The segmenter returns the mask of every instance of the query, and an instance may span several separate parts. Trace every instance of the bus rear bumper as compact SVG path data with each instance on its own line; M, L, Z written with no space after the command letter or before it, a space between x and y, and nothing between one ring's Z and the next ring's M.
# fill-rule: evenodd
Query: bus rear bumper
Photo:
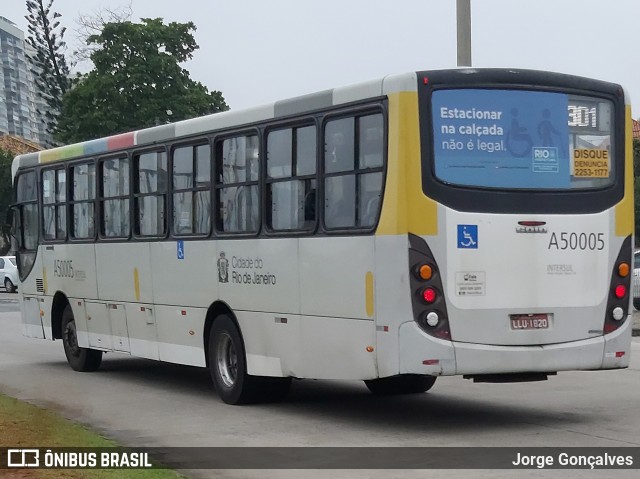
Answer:
M607 335L566 343L535 346L502 346L443 341L427 335L414 324L406 323L400 328L400 373L443 375L473 375L530 372L553 372L571 370L590 370L628 368L630 358L632 318L628 318L624 325L616 331Z

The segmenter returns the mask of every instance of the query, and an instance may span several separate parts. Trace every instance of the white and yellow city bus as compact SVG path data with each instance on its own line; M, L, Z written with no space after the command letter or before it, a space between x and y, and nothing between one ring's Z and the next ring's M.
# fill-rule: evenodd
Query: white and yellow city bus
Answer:
M426 392L440 375L461 375L479 382L537 381L559 371L625 368L629 363L631 329L629 292L633 226L633 194L630 108L620 85L549 72L502 69L457 69L408 73L243 110L222 113L16 157L13 167L16 202L12 208L19 267L23 333L31 338L61 339L71 368L81 371L97 370L104 352L115 351L146 358L208 368L221 399L232 404L282 397L293 378L364 380L373 393Z

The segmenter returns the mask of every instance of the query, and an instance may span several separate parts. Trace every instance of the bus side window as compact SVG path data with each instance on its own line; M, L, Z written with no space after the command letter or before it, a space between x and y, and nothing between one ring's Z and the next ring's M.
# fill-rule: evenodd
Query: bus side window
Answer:
M358 176L359 184L359 196L358 200L359 218L359 226L370 227L374 225L376 221L380 203L382 184L382 172L376 173L369 173Z
M130 212L129 195L129 161L126 157L104 160L101 165L102 185L101 194L103 198L101 201L101 234L107 237L127 237L130 233L130 223L129 216Z
M325 130L324 224L328 229L359 228L371 228L377 223L382 188L384 159L384 119L381 113L328 121Z
M331 173L340 172L353 170L355 161L354 132L355 118L350 117L329 121L325 127L325 173Z
M43 193L42 191L43 211L43 237L48 240L64 240L66 236L66 174L64 168L46 169L42 173Z
M135 218L134 228L137 236L164 236L166 229L165 200L167 188L167 157L166 152L158 150L139 154L134 156L135 180L134 198Z
M172 170L173 196L173 233L177 235L206 234L210 233L211 215L210 185L211 179L210 156L210 148L208 144L187 145L176 148L173 152Z
M304 216L305 222L312 221L315 223L316 215L316 209L317 189L314 184L313 188L306 194L304 202Z
M218 180L216 186L216 207L217 213L216 228L219 232L230 233L252 233L258 230L260 221L258 180L259 166L259 140L257 135L243 135L225 139L217 143L216 152L216 161L218 165Z
M342 228L355 226L355 175L343 175L339 176L331 177L325 179L325 223L328 228Z
M316 222L316 191L317 187L316 172L316 127L312 125L302 127L273 130L268 132L267 144L267 225L269 229L276 231L308 231L314 229Z
M384 144L383 125L383 119L381 114L366 116L359 118L359 137L360 141L359 156L359 169L383 167L383 148Z
M93 238L95 233L94 220L95 204L94 206L96 184L95 171L95 164L84 164L71 167L70 182L72 186L71 192L72 214L72 219L70 223L70 238L79 239Z

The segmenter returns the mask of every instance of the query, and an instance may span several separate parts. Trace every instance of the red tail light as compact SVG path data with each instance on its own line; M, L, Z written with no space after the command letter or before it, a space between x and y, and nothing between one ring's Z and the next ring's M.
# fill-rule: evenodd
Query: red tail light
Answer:
M630 303L631 278L632 250L631 237L629 236L624 240L616 259L611 276L609 293L603 327L604 334L609 334L621 327L625 323L628 316Z
M422 331L431 336L451 341L451 336L448 319L446 303L442 278L435 258L427 243L421 238L409 233L408 238L410 243L409 256L411 298L414 319Z
M437 295L436 291L432 288L426 288L425 290L424 288L422 295L424 300L428 303L432 303L436 300L437 296Z

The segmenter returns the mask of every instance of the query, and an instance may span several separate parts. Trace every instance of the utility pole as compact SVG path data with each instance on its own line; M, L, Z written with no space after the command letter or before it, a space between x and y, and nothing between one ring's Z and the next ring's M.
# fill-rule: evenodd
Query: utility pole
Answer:
M470 0L456 0L457 34L457 66L472 66L471 53L471 15Z

